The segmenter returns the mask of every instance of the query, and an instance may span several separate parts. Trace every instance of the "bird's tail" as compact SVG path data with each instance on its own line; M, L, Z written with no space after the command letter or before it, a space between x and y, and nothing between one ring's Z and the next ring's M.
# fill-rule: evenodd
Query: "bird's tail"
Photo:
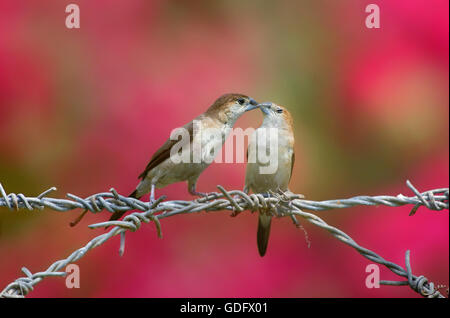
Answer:
M110 221L112 221L120 219L126 211L117 211L113 213L109 220ZM140 197L137 196L137 189L133 191L128 197L139 199Z
M273 216L260 213L259 216L258 224L257 237L257 244L259 253L262 258L265 254L267 249L270 233L271 223L272 217Z

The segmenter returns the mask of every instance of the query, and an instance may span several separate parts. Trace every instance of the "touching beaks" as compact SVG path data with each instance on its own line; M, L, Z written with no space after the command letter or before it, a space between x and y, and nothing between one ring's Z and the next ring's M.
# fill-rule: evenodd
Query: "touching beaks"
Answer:
M269 109L272 107L272 103L270 102L263 102L265 103L261 103L256 107L259 107L264 114L269 115L270 113Z
M249 102L247 106L246 111L252 110L259 107L258 101L257 103L252 97L251 99L250 97Z

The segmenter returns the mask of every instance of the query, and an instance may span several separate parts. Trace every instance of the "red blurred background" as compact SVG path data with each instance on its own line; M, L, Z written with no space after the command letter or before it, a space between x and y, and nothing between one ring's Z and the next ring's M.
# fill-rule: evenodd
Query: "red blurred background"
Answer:
M115 188L124 195L134 189L139 174L154 151L164 142L173 128L181 126L206 109L219 95L229 92L245 93L260 101L274 101L289 108L295 117L296 163L290 189L312 200L334 199L357 195L412 194L404 182L409 179L421 191L449 185L449 2L445 0L375 1L149 1L16 1L0 1L0 181L8 191L33 196L52 186L58 186L57 198L71 192L82 197ZM267 256L260 258L256 246L256 214L243 213L235 219L225 213L182 215L162 220L163 240L157 238L154 224L145 225L137 232L128 234L124 257L118 255L119 237L93 250L78 262L81 272L81 289L66 289L63 278L49 278L38 284L29 297L421 297L407 287L365 288L365 267L371 262L324 231L304 221L312 247L308 248L303 231L296 229L288 218L274 220ZM403 267L405 250L411 249L413 274L424 275L437 284L449 284L449 212L431 212L422 207L414 217L407 216L411 208L361 207L317 213L322 219L346 232L360 244ZM18 277L22 266L39 273L104 231L87 229L87 225L106 220L110 213L88 214L75 229L68 225L81 211L61 213L50 210L14 212L2 207L0 211L0 289ZM212 164L199 179L198 191L214 191L218 183L229 189L243 187L245 164ZM365 28L365 6L377 2L381 11L381 29ZM65 8L70 2L80 5L81 29L65 28ZM172 199L191 199L183 182L158 191ZM251 111L238 120L237 127L258 127L262 115ZM380 278L398 280L397 276L382 267Z

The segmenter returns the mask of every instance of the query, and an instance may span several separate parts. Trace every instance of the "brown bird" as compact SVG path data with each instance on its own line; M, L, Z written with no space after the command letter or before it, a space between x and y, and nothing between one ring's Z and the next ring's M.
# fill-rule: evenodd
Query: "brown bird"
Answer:
M284 107L271 103L262 103L258 105L264 115L264 118L261 126L255 131L250 140L247 153L248 163L247 162L244 192L248 193L251 189L254 193L270 194L270 192L289 191L288 186L291 177L295 159L294 150L294 142L293 121L291 115ZM268 213L261 212L259 215L257 235L257 243L259 254L264 257L267 249L270 232L272 215ZM268 158L262 158L262 154L269 154Z
M202 172L208 167L223 144L232 127L240 116L247 111L257 108L258 103L253 99L243 94L225 94L217 99L206 111L187 124L182 127L181 141L170 138L155 152L145 169L139 176L141 180L129 197L139 198L149 192L151 201L155 201L155 188L161 188L176 182L187 181L189 194L202 196L206 194L196 191L196 182ZM109 220L117 220L125 213L121 211L116 211ZM179 162L183 158L187 160Z

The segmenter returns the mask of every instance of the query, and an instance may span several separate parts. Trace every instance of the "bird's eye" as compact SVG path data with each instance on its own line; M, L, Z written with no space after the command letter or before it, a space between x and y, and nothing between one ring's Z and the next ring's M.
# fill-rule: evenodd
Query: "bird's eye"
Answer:
M277 113L282 113L283 111L283 109L279 108L275 111L277 111Z
M245 101L245 99L243 98L238 99L237 101L240 105L244 105Z

